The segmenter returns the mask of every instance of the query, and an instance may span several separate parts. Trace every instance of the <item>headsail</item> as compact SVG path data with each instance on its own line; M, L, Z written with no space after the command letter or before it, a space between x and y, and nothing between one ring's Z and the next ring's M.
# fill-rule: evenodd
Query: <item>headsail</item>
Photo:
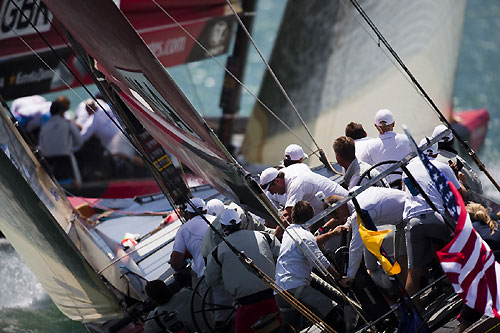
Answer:
M362 123L370 136L377 136L372 120L378 109L389 108L395 114L396 128L405 123L411 126L416 136L430 135L434 126L439 123L438 118L401 72L393 64L386 50L377 44L377 39L348 1L318 2L315 6L311 2L289 1L284 16L271 58L270 64L285 87L315 139L323 149L329 150L335 138L344 134L345 125L352 121ZM453 87L466 1L406 1L359 1L367 13L445 115L451 116ZM248 127L242 151L248 161L258 163L273 163L287 145L297 140L257 103ZM261 87L260 98L286 123L305 138L305 132L270 76L266 75Z
M173 154L184 164L218 190L242 205L252 207L254 212L261 215L270 216L267 205L262 203L268 200L236 161L227 151L201 117L185 97L156 58L113 2L96 0L75 1L50 0L45 2L53 13L97 63L98 69L106 75L107 79L117 86L122 99L150 133L165 149ZM262 194L262 199L258 199L257 194Z

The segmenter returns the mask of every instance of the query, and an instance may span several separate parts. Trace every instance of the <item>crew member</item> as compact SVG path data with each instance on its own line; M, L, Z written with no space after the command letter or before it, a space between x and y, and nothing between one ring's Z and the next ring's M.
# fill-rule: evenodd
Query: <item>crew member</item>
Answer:
M214 216L207 215L205 202L201 198L195 197L190 200L186 209L186 213L188 217L187 222L182 225L177 232L170 259L170 263L174 270L182 270L185 266L186 253L189 253L192 258L191 264L191 268L198 278L204 275L205 263L201 253L200 248L208 226L205 219L211 222L214 220Z
M380 109L375 116L375 126L379 133L378 138L370 141L366 148L366 158L365 162L373 166L381 162L390 161L401 161L407 154L411 152L409 141L406 135L400 134L393 131L395 124L394 118L392 112L387 109ZM391 174L386 177L391 187L401 188L401 176L399 175ZM382 165L377 168L381 172L388 168L391 165ZM401 169L397 170L401 173Z
M432 209L407 175L403 179L407 193L403 215L403 218L407 221L406 230L406 241L408 257L408 274L406 284L406 288L411 297L420 289L421 278L425 268L431 261L433 257L431 253L433 242L448 243L452 238L451 230L445 224L442 217L445 213L443 200L427 170L419 158L414 158L408 163L407 168L410 173L438 211L436 212ZM437 143L426 149L424 152L428 157L431 163L444 174L449 181L462 193L466 190L459 182L450 166L435 160L438 148ZM420 144L426 143L425 137Z
M222 280L225 290L235 297L240 306L237 311L235 321L235 332L254 332L252 326L262 317L274 313L278 314L279 310L276 305L272 290L268 284L244 267L237 255L232 251L226 243L220 243L208 257L205 277L208 286L217 286ZM257 231L245 230L241 228L241 218L239 213L232 209L226 209L221 213L220 220L223 231L227 235L226 240L251 259L257 267L269 276L274 276L275 268L275 259L279 253L279 241L271 235Z
M382 187L370 187L359 194L356 198L361 208L366 211L375 225L379 226L392 225L396 226L396 233L394 239L395 258L399 262L402 269L402 276L406 274L407 261L403 218L402 219L406 196L406 193L400 190ZM359 227L357 221L357 214L351 202L349 202L344 205L336 209L333 214L338 223L344 223L352 228L352 238L349 248L349 263L346 277L340 282L345 286L350 286L359 268L364 251L365 264L372 275L382 273L378 268L377 259L367 250L362 241L359 231ZM327 204L333 204L342 199L342 197L336 196L331 196L326 198ZM373 280L382 287L387 287L387 284L380 285L381 279L376 278ZM353 190L358 189L355 186Z
M320 212L323 208L323 204L320 199L316 198L316 194L321 190L326 196L333 195L340 195L345 196L349 193L337 183L328 178L310 171L305 171L300 164L295 164L279 171L274 168L268 168L263 171L260 176L260 183L262 188L267 190L272 194L276 193L281 194L286 194L285 207L282 216L285 222L290 221L292 207L300 200L308 201L313 207L316 213ZM297 172L297 168L301 168L302 172Z
M351 122L346 125L345 132L345 136L351 138L355 141L356 151L356 157L358 160L366 162L367 158L366 157L366 147L370 144L370 140L373 140L373 138L367 136L367 134L363 127L360 123Z
M338 164L344 168L344 183L347 187L349 189L357 185L363 185L372 178L378 175L379 173L376 169L372 169L367 176L360 181L360 177L372 167L369 164L360 160L356 156L356 146L354 140L349 137L343 136L336 139L333 144L333 149L335 153ZM383 182L380 182L376 185L383 186Z
M329 262L319 248L316 239L312 233L301 226L314 216L314 209L307 201L298 201L294 206L292 212L292 224L286 228L283 238L279 256L277 261L275 279L277 284L310 309L327 323L337 329L341 330L343 325L340 325L342 312L335 302L317 290L310 286L312 267L313 269L313 262L319 261L319 264L331 274L335 279L339 279L340 275ZM298 316L291 310L291 305L283 297L278 294L276 299L281 311L284 320L294 327L300 329L301 324Z

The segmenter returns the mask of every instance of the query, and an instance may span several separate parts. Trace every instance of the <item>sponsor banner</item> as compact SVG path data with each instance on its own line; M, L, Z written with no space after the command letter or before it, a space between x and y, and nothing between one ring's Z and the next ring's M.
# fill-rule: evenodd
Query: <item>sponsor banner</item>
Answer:
M80 80L85 84L92 83L89 76L83 69L63 39L64 30L51 24L55 23L54 16L40 0L14 0L17 7L9 0L0 0L0 68L0 94L7 100L29 95L47 93L78 86ZM131 7L131 3L126 5L125 13L150 49L166 68L210 57L178 25L174 23L163 13L158 11L156 6L152 10L141 12ZM213 9L209 11L194 12L183 16L176 15L185 29L215 56L227 52L232 34L234 18L230 16L224 16L218 9L215 13ZM77 76L79 80L75 79L46 44L36 31L36 28L64 60ZM31 25L27 18L36 26ZM37 54L33 53L32 48Z
M141 36L149 48L165 67L170 67L186 63L205 59L211 57L200 46L179 27L175 23L167 27L138 31ZM233 16L221 16L223 17L207 18L186 22L179 23L210 52L214 57L227 52L231 40L234 18Z
M0 61L0 94L7 100L11 100L19 97L58 91L81 85L52 51L46 51L39 54L43 62L35 55L32 54L4 61ZM89 84L93 82L88 74L69 48L57 49L57 53L79 78L85 84Z
M35 34L36 32L35 28L42 33L50 31L53 16L47 9L47 7L39 0L5 0L1 2L0 11L1 24L0 25L0 40L4 40L13 37Z

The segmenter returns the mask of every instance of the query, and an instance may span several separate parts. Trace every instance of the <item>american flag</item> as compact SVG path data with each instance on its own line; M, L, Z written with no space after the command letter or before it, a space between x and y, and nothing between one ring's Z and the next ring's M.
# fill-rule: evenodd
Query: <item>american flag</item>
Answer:
M453 184L435 167L417 146L411 135L407 132L409 138L417 152L442 198L446 209L456 223L453 240L437 253L442 267L453 286L455 291L468 306L490 317L500 318L498 311L500 307L499 291L500 281L500 264L496 262L493 253L489 247L473 228L463 200L460 194Z

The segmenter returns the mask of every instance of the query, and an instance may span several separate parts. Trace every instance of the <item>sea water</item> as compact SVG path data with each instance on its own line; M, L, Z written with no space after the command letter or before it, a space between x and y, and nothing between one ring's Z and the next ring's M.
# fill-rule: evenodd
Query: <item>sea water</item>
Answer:
M458 109L488 108L491 116L489 130L484 146L478 154L481 159L495 179L500 180L500 104L500 74L498 70L500 63L500 3L495 0L468 0L467 10L455 89L454 105ZM86 332L82 325L68 319L57 309L34 276L24 264L6 240L0 240L0 332ZM186 92L194 105L199 108L204 116L214 116L219 113L218 99L209 97L218 95L220 90L221 69L217 66L205 61L185 66L180 66L169 70ZM266 1L260 0L254 30L256 41L266 56L270 53L275 32L286 0ZM256 53L251 52L244 82L257 94L264 67ZM241 115L249 115L254 103L251 94L243 93ZM481 175L486 193L493 198L500 200L500 193ZM76 95L69 93L74 105L81 101ZM80 87L76 92L84 98L89 98ZM219 57L220 62L225 63L224 57ZM209 102L202 105L201 100ZM92 93L96 90L93 86Z

